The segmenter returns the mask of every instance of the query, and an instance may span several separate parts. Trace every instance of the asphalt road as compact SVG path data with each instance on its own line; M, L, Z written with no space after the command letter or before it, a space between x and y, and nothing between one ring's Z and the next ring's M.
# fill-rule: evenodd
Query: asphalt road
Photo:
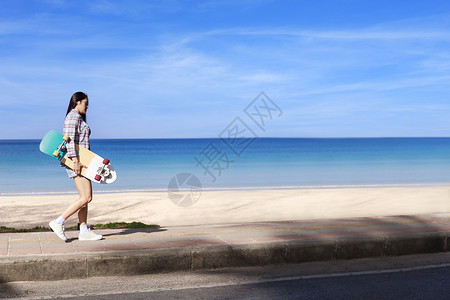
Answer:
M419 255L404 257L325 262L304 264L215 270L126 277L107 277L82 280L75 280L48 282L19 282L0 285L0 298L11 297L27 297L32 300L40 297L66 299L384 299L449 299L450 291L450 252L428 255Z
M309 279L285 279L274 281L266 281L258 283L231 285L225 286L142 292L138 292L122 294L69 298L66 299L177 299L450 299L450 267L443 267L434 269L414 271L402 271L391 273L384 273L365 275L351 275L347 276Z

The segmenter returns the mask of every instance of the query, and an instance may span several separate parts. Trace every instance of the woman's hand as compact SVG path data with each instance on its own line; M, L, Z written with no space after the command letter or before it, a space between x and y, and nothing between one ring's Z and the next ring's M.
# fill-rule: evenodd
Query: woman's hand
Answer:
M85 166L79 161L77 157L73 157L72 159L74 163L74 167L73 170L77 175L81 175L81 172L83 167L86 168L86 166Z

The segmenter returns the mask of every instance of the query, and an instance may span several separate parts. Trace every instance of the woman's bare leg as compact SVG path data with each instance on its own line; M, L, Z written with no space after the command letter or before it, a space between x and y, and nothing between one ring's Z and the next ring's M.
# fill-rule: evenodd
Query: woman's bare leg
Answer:
M87 224L88 208L88 204L87 204L80 209L79 208L78 214L79 224L81 225L85 225Z
M87 220L88 204L92 199L92 188L91 181L82 176L78 176L74 178L75 184L79 194L79 199L71 204L64 212L61 216L65 219L69 218L71 216L78 211L78 215L80 224L86 224Z

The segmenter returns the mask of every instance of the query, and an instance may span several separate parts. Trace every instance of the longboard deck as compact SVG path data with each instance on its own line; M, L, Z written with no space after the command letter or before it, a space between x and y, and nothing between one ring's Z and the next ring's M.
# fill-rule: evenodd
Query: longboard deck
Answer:
M109 163L104 167L104 171L101 175L101 179L96 181L95 177L98 173L99 169L103 167L103 158L91 151L75 143L75 149L78 154L79 161L88 168L82 168L81 175L95 182L103 184L108 184L114 182L117 178L116 172L113 166ZM74 162L67 156L67 152L64 148L59 150L59 157L55 157L54 153L63 142L63 135L55 130L51 130L45 135L40 144L40 151L58 160L63 164L73 170Z

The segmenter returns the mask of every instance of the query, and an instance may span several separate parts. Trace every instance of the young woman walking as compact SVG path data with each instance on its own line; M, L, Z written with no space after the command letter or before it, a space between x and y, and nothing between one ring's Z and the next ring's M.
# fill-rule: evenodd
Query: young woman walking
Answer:
M78 200L74 202L56 219L48 224L58 237L65 241L67 240L65 233L64 222L71 216L77 212L80 226L79 240L98 240L103 239L101 235L96 234L89 229L87 223L88 205L92 200L92 186L90 180L81 175L81 169L87 167L80 163L74 144L78 144L90 150L89 137L91 132L90 128L86 122L86 113L89 103L88 96L82 92L77 92L71 96L65 119L63 134L69 136L70 140L67 144L67 156L74 161L74 169L66 168L67 173L70 179L73 179L79 194Z

